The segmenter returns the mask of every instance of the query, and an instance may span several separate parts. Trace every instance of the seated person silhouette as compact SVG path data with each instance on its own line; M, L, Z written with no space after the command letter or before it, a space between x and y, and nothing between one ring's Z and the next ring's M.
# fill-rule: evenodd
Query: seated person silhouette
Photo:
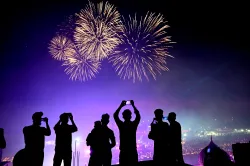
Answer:
M114 119L119 129L120 137L120 147L119 164L123 166L136 166L138 163L138 157L136 139L136 132L141 118L139 112L135 106L133 100L129 101L122 101L120 105L114 114ZM126 104L131 104L134 110L134 112L136 116L134 121L131 121L132 115L131 111L128 109L124 110L122 114L124 119L124 122L119 119L119 115L120 111Z
M101 121L102 123L102 136L100 140L102 143L101 148L102 146L102 156L101 154L102 160L102 166L111 166L112 157L112 153L111 149L116 145L116 141L115 138L114 133L108 126L110 116L107 114L103 114L102 117Z
M2 149L5 149L6 147L6 143L4 135L4 129L2 128L0 128L0 166L3 165L2 160Z
M55 149L54 161L53 166L61 166L62 160L64 161L64 166L71 166L72 156L72 133L76 132L78 130L76 125L73 119L73 115L70 113L64 113L60 115L60 118L56 125L54 126L55 134L56 134ZM69 118L72 124L73 125L70 125L68 124Z
M180 122L179 124L176 120L176 114L174 112L170 112L168 116L168 120L170 124L170 142L171 148L174 153L173 154L175 159L178 164L183 164L185 163L183 158L182 149L182 143L181 145L182 139L181 137L182 135Z
M154 153L153 157L154 165L158 166L169 165L173 164L173 160L172 162L170 155L169 136L169 126L167 122L163 122L163 110L159 109L157 109L154 111L155 117L151 124L151 130L149 133L148 138L154 140Z
M94 125L94 129L88 135L86 141L87 146L90 146L90 156L88 166L101 166L102 162L101 160L102 158L102 149L100 139L102 136L102 126L101 121L95 121Z
M42 112L37 112L32 115L33 123L33 124L29 126L24 127L23 130L24 137L25 143L25 150L26 156L29 160L29 162L27 164L31 166L43 166L44 154L45 136L49 136L51 135L51 131L48 122L48 118L42 118L43 114ZM44 121L46 124L46 128L40 126L42 121Z

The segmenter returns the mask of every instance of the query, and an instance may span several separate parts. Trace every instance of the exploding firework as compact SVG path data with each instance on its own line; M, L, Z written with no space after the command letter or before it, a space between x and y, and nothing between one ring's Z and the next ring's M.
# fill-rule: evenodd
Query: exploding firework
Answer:
M93 79L100 69L100 62L94 58L89 57L87 56L76 48L75 54L71 55L73 56L66 57L68 58L64 61L63 66L67 66L65 70L66 75L70 75L70 79L73 80L85 81Z
M120 31L122 26L120 20L120 15L116 8L112 5L107 2L105 3L102 2L96 5L90 2L89 1L89 5L78 14L77 26L75 30L74 38L78 47L86 54L99 60L106 58L111 52L120 42L119 37L117 33Z
M50 44L49 47L49 51L54 59L62 61L63 60L67 59L67 57L73 56L75 53L74 44L71 40L66 37L62 36L57 36L52 39Z
M146 17L137 20L136 16L132 18L131 16L127 21L123 18L123 27L122 32L120 36L121 40L121 44L118 45L113 54L109 57L109 61L113 64L117 73L121 78L126 79L133 79L133 83L136 80L142 81L144 76L148 81L150 76L156 79L157 74L161 74L162 71L168 71L166 64L166 59L168 56L173 57L167 53L170 46L171 41L169 35L168 37L165 30L169 27L164 20L164 18L162 14L156 15L153 13L147 13Z

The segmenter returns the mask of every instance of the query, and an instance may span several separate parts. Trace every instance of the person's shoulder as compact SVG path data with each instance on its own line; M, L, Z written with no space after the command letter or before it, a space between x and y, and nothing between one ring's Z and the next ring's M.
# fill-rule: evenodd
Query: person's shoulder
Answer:
M181 126L179 122L175 121L175 124L179 126Z
M22 129L24 130L27 130L32 128L32 125L28 126L26 126Z

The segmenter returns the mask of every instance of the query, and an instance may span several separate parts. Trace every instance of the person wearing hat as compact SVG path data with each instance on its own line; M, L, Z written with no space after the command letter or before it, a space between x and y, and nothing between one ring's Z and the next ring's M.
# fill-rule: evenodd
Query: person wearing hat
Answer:
M174 162L171 159L170 155L169 136L170 138L169 131L169 125L168 123L163 121L164 116L163 115L163 110L161 109L157 109L154 111L155 117L151 124L151 130L149 133L148 138L153 140L154 142L154 153L153 157L154 165L160 166L165 165L170 165Z
M25 143L25 148L26 158L28 158L29 162L28 164L34 166L43 166L44 155L45 137L45 136L49 136L51 135L51 131L48 122L48 118L42 118L43 114L42 112L35 112L32 117L33 123L32 125L24 127L23 130L24 137ZM46 127L41 127L41 122L44 121L46 125Z
M120 110L127 104L127 101L122 101L120 105L113 115L116 123L119 129L120 137L120 148L119 161L120 165L125 166L131 165L132 166L136 166L138 163L138 157L136 141L136 136L137 128L139 124L141 118L140 114L138 110L135 106L133 100L132 100L128 102L133 108L136 116L134 121L131 121L132 116L132 112L128 109L125 109L122 114L123 116L124 122L120 120L119 115Z
M64 166L71 166L72 156L72 133L76 132L78 130L76 125L73 119L73 115L70 113L64 113L60 115L60 118L58 122L54 127L56 138L55 145L56 143L55 150L54 161L53 166L61 166L62 160L64 161ZM70 120L72 125L69 125L68 122L70 118Z

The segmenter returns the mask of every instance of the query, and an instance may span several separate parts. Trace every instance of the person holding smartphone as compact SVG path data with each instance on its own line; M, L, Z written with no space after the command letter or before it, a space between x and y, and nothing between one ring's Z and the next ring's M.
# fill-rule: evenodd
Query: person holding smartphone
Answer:
M139 112L135 106L133 100L129 100L131 101L122 101L120 105L114 114L114 119L119 129L120 137L120 147L119 164L123 166L136 166L138 162L138 157L136 141L136 133L141 117ZM120 121L119 114L121 110L124 106L128 104L132 106L134 110L134 112L136 116L134 121L131 121L132 115L131 111L128 109L124 110L122 114L123 116L124 121Z
M171 160L170 151L169 136L170 138L169 131L169 125L168 123L163 121L164 118L162 109L157 109L154 111L155 117L151 124L151 130L149 133L148 138L153 140L154 142L154 153L153 157L154 165L161 166L165 165L169 165L173 164L173 161Z
M64 113L60 115L60 118L58 122L55 126L54 128L56 136L56 145L55 150L54 161L53 166L61 166L62 160L64 161L64 166L71 166L72 156L72 133L76 132L78 129L73 119L73 115L70 113ZM69 119L71 121L72 125L69 125L68 123Z
M42 118L43 114L42 112L35 112L32 117L33 120L33 124L29 126L24 127L23 130L24 138L25 142L25 146L26 158L28 158L29 162L28 164L32 166L43 166L44 155L45 137L45 136L49 136L51 135L51 131L48 122L48 118ZM41 127L41 122L44 121L46 125L46 127Z

